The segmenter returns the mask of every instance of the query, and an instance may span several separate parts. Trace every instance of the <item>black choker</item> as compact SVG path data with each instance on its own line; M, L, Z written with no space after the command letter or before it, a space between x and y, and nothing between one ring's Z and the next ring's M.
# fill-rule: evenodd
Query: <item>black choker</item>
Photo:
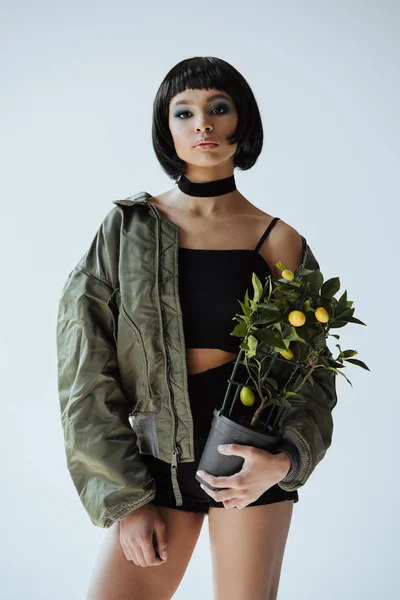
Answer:
M233 191L236 189L235 179L234 175L226 178L207 182L197 183L190 181L186 176L182 174L178 182L178 188L185 194L198 197L209 197L223 195Z

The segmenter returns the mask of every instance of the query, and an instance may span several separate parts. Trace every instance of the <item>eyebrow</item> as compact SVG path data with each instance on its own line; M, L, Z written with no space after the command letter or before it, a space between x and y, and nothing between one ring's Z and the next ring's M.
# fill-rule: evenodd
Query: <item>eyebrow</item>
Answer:
M215 94L210 96L207 98L207 102L210 102L218 98L222 98L226 100L230 101L229 97L223 94L219 93L220 94ZM172 106L172 108L176 107L177 105L184 104L190 104L188 105L194 104L194 101L183 99L181 100L177 100Z

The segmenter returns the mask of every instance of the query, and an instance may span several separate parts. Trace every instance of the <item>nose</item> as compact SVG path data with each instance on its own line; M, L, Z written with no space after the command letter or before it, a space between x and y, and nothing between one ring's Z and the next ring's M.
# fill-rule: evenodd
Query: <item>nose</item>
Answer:
M208 132L213 130L213 128L211 124L206 122L205 119L201 118L198 122L195 127L195 131L197 132L202 131L206 131Z
M195 128L194 129L195 132L204 131L211 131L214 129L212 123L212 118L208 112L207 111L203 111L198 114L196 119L194 119Z

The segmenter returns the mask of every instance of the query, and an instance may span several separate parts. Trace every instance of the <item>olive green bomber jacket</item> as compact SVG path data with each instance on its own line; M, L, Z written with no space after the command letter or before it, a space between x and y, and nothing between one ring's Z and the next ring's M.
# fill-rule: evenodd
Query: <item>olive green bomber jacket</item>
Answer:
M178 288L178 226L166 219L161 219L147 192L140 192L126 199L113 201L115 205L105 217L85 254L69 274L61 292L57 321L58 390L68 470L81 500L94 525L106 528L129 513L154 499L157 486L139 454L149 454L170 464L172 484L177 506L183 505L177 478L179 463L194 462L193 423L188 395L186 353ZM332 410L336 404L336 373L320 368L313 375L314 385L305 384L299 393L308 401L300 407L294 407L285 412L279 424L283 438L278 450L286 452L291 458L291 470L278 485L289 492L303 486L330 446L333 432ZM303 236L303 267L312 269L320 267Z

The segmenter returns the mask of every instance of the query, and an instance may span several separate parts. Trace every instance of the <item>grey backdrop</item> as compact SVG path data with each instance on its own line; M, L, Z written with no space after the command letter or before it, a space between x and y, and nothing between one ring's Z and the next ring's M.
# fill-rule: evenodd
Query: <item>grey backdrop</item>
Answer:
M165 73L181 59L196 55L215 55L232 63L247 79L261 108L265 134L264 150L253 170L235 173L238 188L260 208L287 221L307 238L327 277L338 276L366 327L351 325L340 331L342 348L356 348L372 370L371 374L356 367L346 368L354 388L339 378L333 445L298 496L281 573L279 600L396 599L399 591L396 572L399 534L397 504L400 496L395 459L399 415L397 377L399 143L399 3L394 1L341 1L193 3L71 2L7 2L0 8L1 112L1 225L0 250L2 260L0 358L1 380L1 503L2 525L0 596L8 600L84 600L88 581L105 531L92 525L79 500L66 469L57 395L55 329L59 294L68 274L87 247L113 200L145 190L154 195L172 187L155 159L151 144L151 112L154 95ZM207 521L175 600L212 598L212 579Z

